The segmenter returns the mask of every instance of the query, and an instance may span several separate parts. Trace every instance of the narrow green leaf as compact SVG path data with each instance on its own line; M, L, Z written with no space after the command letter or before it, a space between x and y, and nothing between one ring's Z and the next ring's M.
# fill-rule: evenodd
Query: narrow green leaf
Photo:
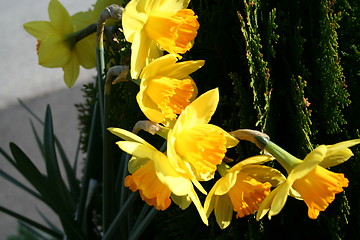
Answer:
M60 142L56 137L55 139L55 143L57 148L64 167L67 178L68 184L70 188L70 192L75 202L77 202L79 199L80 189L79 182L76 178L76 173L73 168L72 168L68 158Z
M85 161L86 164L84 168L84 174L82 180L80 196L80 200L78 205L77 218L80 222L84 230L87 228L87 221L85 218L87 197L90 179L93 178L98 178L100 168L98 167L101 163L102 151L100 122L99 103L95 102L92 115L92 119L88 142L87 147L87 153Z
M108 229L105 233L103 239L106 240L112 239L112 237L113 235L121 224L124 216L126 216L126 214L131 207L134 202L137 198L139 196L137 192L132 192L129 196L120 210L113 221L111 223Z
M55 143L53 131L52 116L49 104L47 107L44 125L44 148L46 168L49 184L53 189L53 191L69 209L71 212L75 212L75 202L72 198L70 193L65 184L62 178L59 166L57 159L55 147Z
M50 229L43 225L28 218L13 211L2 206L0 206L0 211L6 214L16 218L21 221L26 223L56 238L57 239L62 239L63 237L64 236Z
M30 122L31 127L35 137L35 139L42 155L45 160L44 150L44 146L38 134L37 133L37 132L33 123L31 120L29 120Z
M0 147L0 153L4 156L7 161L17 169L18 168L16 163L14 159L9 155Z
M27 240L28 240L29 237L29 240L35 239L33 240L48 240L48 235L47 233L45 237L43 232L42 232L21 221L18 221L18 222L20 229L20 233L26 234L24 237Z
M50 228L54 231L60 233L58 234L63 234L61 230L53 223L37 208L36 209L37 211L42 218Z
M21 189L27 192L33 196L37 198L42 201L44 201L44 200L41 195L40 195L36 192L26 186L8 174L1 169L0 170L0 176L1 176L5 179L12 183Z
M155 207L153 207L146 216L143 220L130 235L128 239L131 240L135 240L139 239L141 235L146 228L151 222L157 213L158 212Z
M44 124L44 123L41 119L41 118L36 115L21 99L18 99L18 100L21 106L22 105L34 118L42 124Z
M22 150L14 143L10 143L10 149L17 164L17 168L20 172L44 198L46 202L51 197L46 193L50 192L47 190L50 189L47 181L46 177L42 175L40 171L37 168Z

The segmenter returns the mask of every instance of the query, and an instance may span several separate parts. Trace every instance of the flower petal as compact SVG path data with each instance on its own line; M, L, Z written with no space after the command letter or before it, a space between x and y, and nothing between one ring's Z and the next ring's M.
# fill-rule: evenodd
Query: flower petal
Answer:
M190 192L188 196L190 197L198 211L199 214L201 218L204 223L204 224L208 225L208 220L204 210L198 197L194 189L193 188L192 192Z
M216 218L216 220L221 229L224 229L230 225L233 215L233 206L229 196L226 194L227 195L217 196L216 197L215 202L215 206L214 211Z
M286 178L281 172L276 169L267 166L257 165L248 165L243 167L241 171L254 178L260 182L265 183L263 182L268 182L274 187L278 186L280 184L284 181L286 180Z
M327 151L326 156L322 162L319 165L326 168L338 165L348 160L353 154L349 147L351 147L355 145L360 144L360 139L355 139L351 140L342 142L332 145L327 145Z
M96 34L94 33L81 40L76 43L76 52L79 60L79 64L85 68L87 69L91 69L95 67L96 65L96 53L94 50L96 47Z
M70 16L68 12L61 3L57 0L51 0L48 7L48 11L51 24L53 25L55 29L64 34L72 33L73 31L73 27Z
M58 33L48 21L33 21L23 24L23 26L26 31L37 39L43 41L50 37L55 37L53 36L60 35L58 36L62 35Z
M137 135L126 130L119 128L115 128L111 127L107 129L113 134L127 141L131 141L141 143L150 147L153 147L143 139Z
M72 53L69 47L67 46L62 37L55 36L51 38L50 38L45 41L41 41L41 43L38 52L38 57L39 65L51 68L64 67L68 64L73 64L74 62L70 63L72 57Z
M205 123L205 124L209 122L217 107L219 100L219 94L218 88L210 90L205 93L201 95L196 99L188 106L186 108L183 112L179 117L173 129L174 131L174 135L178 135L178 131L179 133L184 128L190 128L197 125Z
M140 90L136 97L138 103L140 108L146 117L152 121L156 123L160 123L164 121L165 116L158 107L150 98L145 92Z
M175 55L173 54L169 54L162 56L152 61L152 62L145 66L140 76L141 79L149 79L159 75L163 76L167 76L167 74L162 72L162 70L168 66L174 66L177 61L177 59Z
M207 217L209 217L215 206L215 202L216 195L214 194L216 189L218 188L219 184L218 180L213 186L209 193L206 197L204 204L204 209Z
M291 172L288 177L288 181L292 183L296 180L303 177L307 174L319 164L324 158L326 156L327 148L325 145L320 145L307 155L301 164L297 165Z
M217 195L223 195L227 193L233 187L236 182L238 173L240 172L240 169L236 169L238 170L231 170L223 177L217 181L217 187L215 190L214 194Z
M192 73L196 71L202 67L205 63L205 61L203 60L198 60L194 61L189 61L179 62L172 65L169 64L158 70L158 75L165 75L172 78L182 79L186 78Z
M136 32L131 48L132 51L131 56L131 63L130 70L131 76L133 79L137 79L142 69L153 60L161 56L164 53L158 47L155 42L154 42L150 39L149 39L144 31L139 31L141 32Z
M131 157L131 158L128 163L128 171L132 174L142 166L146 164L150 159L148 158L142 158L134 157L135 156Z
M71 52L71 57L68 63L64 66L62 68L64 72L64 81L66 85L70 88L71 88L76 81L79 75L80 69L79 61L75 52Z
M291 187L291 183L289 181L285 181L274 190L273 189L274 194L273 199L271 204L271 208L268 214L269 219L273 216L278 214L281 211L285 204ZM271 192L270 195L272 194Z
M175 204L176 204L183 210L187 209L192 202L192 201L189 197L188 195L184 196L178 196L173 194L172 193L171 198Z
M148 16L145 12L139 12L142 10L141 7L138 7L139 1L137 0L133 0L128 3L125 8L123 13L122 20L122 24L125 37L127 41L132 43L134 40L136 33L142 30L144 25L145 25L147 20Z
M115 143L124 151L138 158L145 158L154 159L155 155L157 151L155 148L136 142L126 141L119 141Z

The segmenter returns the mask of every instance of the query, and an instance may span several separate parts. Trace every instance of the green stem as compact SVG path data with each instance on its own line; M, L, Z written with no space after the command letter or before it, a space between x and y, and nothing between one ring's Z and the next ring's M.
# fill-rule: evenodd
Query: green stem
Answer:
M143 220L130 235L129 238L129 240L135 240L139 239L139 238L142 233L150 223L157 213L158 212L154 206Z
M105 233L103 239L105 240L109 240L117 230L119 226L121 223L121 221L128 211L128 209L134 202L137 198L139 196L137 192L134 192L130 194L130 195L116 216L116 217L112 223L107 230L108 231L104 231Z
M85 27L85 28L73 33L67 35L67 41L68 41L72 44L70 45L75 45L77 42L90 35L96 32L97 28L97 24L95 23Z
M103 140L103 220L103 231L106 232L113 218L115 210L114 206L115 186L114 162L110 155L111 147L109 143L109 134L107 130L108 115L109 109L109 102L111 86L111 82L106 80L104 90L103 88L105 73L104 47L103 40L104 29L106 21L111 18L121 20L122 16L123 8L115 4L112 4L103 10L100 15L97 26L97 60L98 82L98 94L100 105L101 121Z
M268 139L261 136L256 136L255 138L258 142L258 144L262 146L262 148L274 156L279 163L283 166L288 173L290 173L293 168L297 165L302 162L301 160L295 157L283 149L279 146L269 140Z
M77 219L81 224L83 228L84 232L86 232L86 225L87 221L85 218L86 204L87 200L87 196L89 184L91 178L94 173L94 171L97 167L96 161L98 155L95 150L98 148L97 143L98 145L96 138L98 134L99 129L97 129L99 121L99 106L98 108L99 103L95 102L94 108L92 114L92 119L88 142L87 147L86 163L84 171L84 175L82 181L82 185L79 202L78 210L77 215Z

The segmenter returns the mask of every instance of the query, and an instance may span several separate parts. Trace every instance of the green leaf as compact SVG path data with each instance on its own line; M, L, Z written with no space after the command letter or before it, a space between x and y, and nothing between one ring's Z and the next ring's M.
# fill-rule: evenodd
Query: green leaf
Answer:
M26 186L8 174L2 170L0 168L0 176L1 176L5 179L12 183L21 189L22 189L35 197L41 200L41 201L45 201L44 200L41 195L40 195L36 192Z
M47 178L41 174L41 173L37 168L22 150L14 143L10 143L10 149L17 164L17 168L22 175L31 183L34 188L38 190L38 191L43 197L45 201L49 204L48 199L49 201L50 197L48 194L50 188L47 181Z
M45 118L44 127L44 149L46 168L49 184L53 189L54 194L62 200L67 206L71 212L75 212L75 202L72 198L69 191L66 186L62 178L60 170L57 159L55 147L55 143L53 131L52 116L50 106L47 106L46 114Z
M60 142L56 137L55 139L55 143L62 161L64 167L68 182L68 184L70 188L70 192L75 202L76 200L76 203L79 199L80 189L79 182L76 178L76 174L75 169L72 168L68 158Z
M13 158L9 155L0 147L0 153L4 156L7 161L17 169L17 165Z
M21 221L42 231L56 238L57 239L62 239L63 237L63 235L59 234L59 233L52 230L43 225L28 218L11 210L6 208L2 206L0 206L0 211L6 214L16 218Z
M44 159L45 159L44 148L43 143L42 143L40 138L39 135L38 135L36 130L32 121L30 119L30 124L36 140L38 146Z
M40 119L41 118L37 116L21 99L18 99L18 100L20 104L21 105L33 116L36 120L42 124L44 124L44 122Z
M39 214L50 228L54 231L60 233L58 234L63 234L61 230L53 223L37 208L37 211Z

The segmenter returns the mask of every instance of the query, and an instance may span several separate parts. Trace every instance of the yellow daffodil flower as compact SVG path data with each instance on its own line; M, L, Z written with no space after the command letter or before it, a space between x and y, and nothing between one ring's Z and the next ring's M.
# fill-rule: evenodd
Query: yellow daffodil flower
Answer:
M125 37L127 41L132 43L131 64L130 69L132 78L137 79L142 69L153 60L161 56L164 50L170 53L176 54L179 58L179 53L183 54L192 47L194 38L196 37L199 24L193 11L189 9L185 9L191 0L178 0L174 1L162 0L131 0L126 6L123 14L122 23Z
M74 28L72 20L68 12L58 0L50 0L48 10L50 21L33 21L24 24L24 27L27 32L38 39L37 51L38 55L39 65L50 68L56 68L61 67L64 72L64 81L68 87L72 87L78 77L80 65L88 69L95 67L95 55L93 54L96 48L88 48L87 45L81 44L76 44L73 33L74 33Z
M172 54L168 54L153 61L144 68L140 76L141 81L139 93L137 95L137 101L141 109L148 119L156 123L163 123L164 125L168 125L176 119L177 115L181 113L190 102L196 97L197 93L196 84L189 75L190 74L203 66L204 62L203 60L193 61L177 62L176 56Z
M215 111L219 100L219 93L217 88L204 93L200 96L189 105L185 109L180 115L173 128L168 131L167 153L170 160L173 165L179 172L183 172L189 174L190 178L202 181L207 181L213 177L217 167L222 161L228 148L236 146L239 141L219 127L208 123ZM196 186L202 191L198 183Z
M215 184L207 196L205 201L204 208L208 218L214 209L216 220L221 229L228 227L231 222L233 215L233 211L237 212L236 217L239 218L252 214L256 210L260 204L270 192L270 188L276 186L280 183L285 180L285 177L277 170L270 167L258 165L273 159L272 157L265 155L259 155L243 160L229 169L227 165L223 164L219 165L218 171L222 177Z
M267 212L269 218L279 213L282 209L286 202L288 195L304 201L308 207L308 216L312 219L316 219L321 211L325 211L328 206L335 198L335 194L342 192L344 187L348 187L348 181L343 174L331 172L325 168L340 164L348 160L353 154L349 147L360 144L360 139L356 139L338 143L333 145L320 145L307 155L303 161L291 155L273 143L267 140L263 141L266 150L275 156L276 158L287 171L289 175L286 180L282 183L270 193L260 206L257 215L257 219L261 219Z
M118 128L109 128L109 131L115 135L125 140L117 142L117 145L124 151L132 155L133 156L129 162L128 168L131 175L127 176L125 180L125 185L133 191L139 190L142 199L151 206L155 206L159 210L164 210L170 206L171 199L183 209L187 208L192 201L196 207L203 222L207 225L208 221L203 208L190 180L188 179L182 174L176 171L171 165L166 155L159 151L140 137L128 131Z

